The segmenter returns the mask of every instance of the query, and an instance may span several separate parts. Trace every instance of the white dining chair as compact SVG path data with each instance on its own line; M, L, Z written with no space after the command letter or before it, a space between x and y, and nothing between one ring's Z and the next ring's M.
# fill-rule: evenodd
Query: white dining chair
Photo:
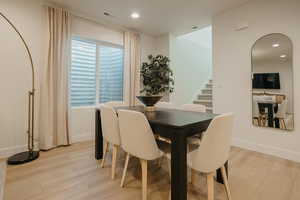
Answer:
M253 120L253 124L255 124L255 121L257 121L257 125L260 126L261 126L261 118L260 116L258 103L255 98L253 98L252 105L253 112L252 115Z
M109 101L111 102L106 102L105 104L110 106L113 107L117 107L126 106L125 102L123 101Z
M287 116L287 104L288 102L286 98L285 100L283 100L281 104L278 105L278 110L276 114L275 113L275 117L279 119L280 125L283 129L287 129L286 123L285 120Z
M159 108L166 108L170 109L175 108L175 105L173 103L169 102L158 102L158 104L157 102L155 106Z
M112 160L112 172L111 176L113 180L115 178L115 174L117 157L118 150L121 144L120 134L119 129L119 124L117 114L113 107L105 104L100 106L101 114L101 118L102 130L104 142L104 153L103 158L101 163L101 167L103 168L105 163L106 156L109 149L109 145L113 145Z
M147 199L147 173L148 161L153 160L160 158L164 155L159 149L155 140L154 135L148 121L145 116L145 115L139 112L132 111L126 110L119 110L118 113L119 118L120 134L122 143L122 147L125 152L127 152L123 174L121 182L121 187L124 187L124 184L126 176L129 160L131 156L139 158L141 163L142 171L142 199L145 200Z
M180 109L186 111L197 112L201 112L205 113L206 111L206 107L205 105L197 104L184 104L182 105L181 105ZM201 140L202 134L203 133L199 133L193 136L188 138L188 144L191 145L199 145Z
M195 177L195 173L198 172L205 173L207 177L208 195L208 200L214 200L214 175L217 169L221 168L221 171L228 199L231 200L231 196L225 166L224 166L226 162L229 158L230 148L232 136L233 122L233 117L234 119L232 112L227 114L223 114L216 117L212 120L206 132L201 141L199 148L192 152L188 153L188 165L193 171L192 177Z

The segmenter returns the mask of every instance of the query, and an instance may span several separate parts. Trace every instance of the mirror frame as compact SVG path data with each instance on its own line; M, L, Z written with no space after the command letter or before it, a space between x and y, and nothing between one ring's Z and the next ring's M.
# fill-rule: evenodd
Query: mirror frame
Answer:
M251 51L250 55L251 57L251 67L250 82L250 86L251 96L250 94L251 102L251 125L258 128L268 128L274 130L282 131L286 131L291 132L295 130L295 113L294 88L294 47L293 40L287 35L283 33L275 32L274 33L270 33L262 36L257 39L251 47ZM257 126L253 124L253 88L252 84L253 68L253 52L254 48L259 41L266 37L274 34L279 35L281 35L285 37L290 41L292 53L292 67L292 79L293 77L292 84L292 95L293 101L292 105L293 113L293 128L291 129L282 129L268 126L264 127Z

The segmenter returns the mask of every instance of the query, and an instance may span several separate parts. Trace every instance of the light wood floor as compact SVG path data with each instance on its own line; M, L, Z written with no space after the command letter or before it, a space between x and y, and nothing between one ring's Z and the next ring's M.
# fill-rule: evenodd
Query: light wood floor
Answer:
M133 159L129 164L128 175L124 188L120 188L121 171L124 163L124 155L120 156L117 173L116 180L112 181L110 178L110 160L107 161L106 167L102 170L99 166L101 162L94 159L94 146L92 142L83 142L69 147L52 150L48 152L42 152L40 159L31 163L20 166L8 166L7 173L5 191L5 200L134 200L141 199L141 171L138 161ZM300 200L300 164L266 155L237 148L232 148L230 166L230 174L229 181L231 188L233 200ZM167 200L169 193L169 180L167 171L157 167L156 163L151 163L149 175L149 193L148 198L154 200ZM189 199L194 200L202 200L206 199L206 183L204 177L201 175L197 177L197 184L194 186L189 185ZM216 200L226 199L225 192L222 184L215 183Z

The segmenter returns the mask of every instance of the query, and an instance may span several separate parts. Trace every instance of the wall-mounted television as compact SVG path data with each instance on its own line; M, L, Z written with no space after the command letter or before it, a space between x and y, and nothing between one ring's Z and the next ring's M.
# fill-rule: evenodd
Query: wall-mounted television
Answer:
M255 73L253 74L252 83L252 88L255 89L280 89L280 78L279 73Z

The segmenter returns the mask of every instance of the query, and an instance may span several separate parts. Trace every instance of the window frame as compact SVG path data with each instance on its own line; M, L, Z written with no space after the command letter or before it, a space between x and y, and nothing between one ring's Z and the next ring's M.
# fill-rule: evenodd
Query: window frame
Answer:
M100 60L100 46L104 46L109 47L121 49L123 50L123 101L125 101L125 83L126 85L125 76L125 53L124 46L117 44L111 43L109 42L96 40L76 35L72 35L71 40L78 40L80 41L92 43L96 45L96 89L95 87L96 93L96 97L95 101L96 101L94 105L73 106L72 107L71 96L71 76L70 76L72 68L72 53L71 51L70 60L69 78L68 83L69 81L69 89L68 87L69 93L69 105L71 109L77 109L94 108L98 107L103 104L99 102L100 92Z

